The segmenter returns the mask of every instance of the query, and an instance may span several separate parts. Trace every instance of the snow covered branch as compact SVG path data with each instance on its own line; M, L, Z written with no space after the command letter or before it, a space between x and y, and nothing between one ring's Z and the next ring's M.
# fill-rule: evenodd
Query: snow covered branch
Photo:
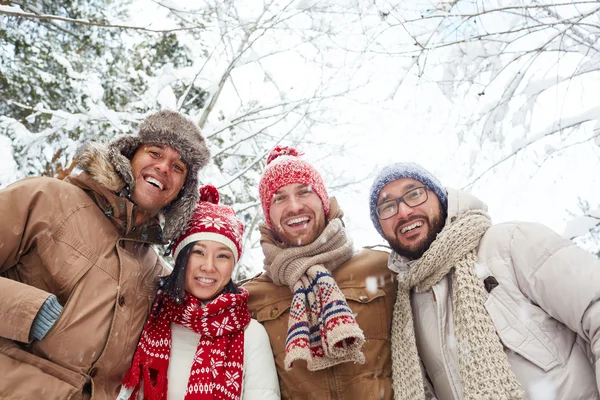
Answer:
M56 21L69 22L67 23L111 29L123 29L144 31L158 33L169 33L173 32L195 30L200 28L197 27L190 27L166 29L155 29L148 27L144 27L116 24L109 24L90 21L86 19L76 19L54 15L46 14L38 14L30 12L26 12L17 7L4 6L0 5L0 14L13 17L18 17L49 21ZM65 29L61 27L60 29Z

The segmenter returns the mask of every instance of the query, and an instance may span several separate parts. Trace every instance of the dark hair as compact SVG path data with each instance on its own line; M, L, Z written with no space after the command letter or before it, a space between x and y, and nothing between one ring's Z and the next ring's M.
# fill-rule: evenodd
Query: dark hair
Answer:
M158 282L158 289L162 291L171 299L178 304L183 304L184 294L185 296L186 272L189 258L196 242L192 242L183 248L178 255L172 272L168 275L160 278ZM219 294L226 293L239 294L240 292L238 287L231 278ZM153 314L157 315L162 307L160 303Z

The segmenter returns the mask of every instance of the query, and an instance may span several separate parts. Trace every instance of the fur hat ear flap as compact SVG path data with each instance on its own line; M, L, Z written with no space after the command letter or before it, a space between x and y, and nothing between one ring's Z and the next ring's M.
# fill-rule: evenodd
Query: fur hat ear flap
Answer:
M75 157L77 161L77 167L82 170L89 172L93 180L110 190L116 192L122 189L124 184L121 174L116 172L116 163L110 155L111 151L106 145L95 142L88 142L79 149ZM118 153L118 157L124 158L123 162L128 165L127 160Z
M140 140L138 138L130 136L120 136L108 144L108 158L121 178L122 178L128 187L130 192L133 192L135 184L132 173L131 166L131 159L141 144Z
M165 221L165 226L163 232L163 238L169 242L175 240L186 228L199 200L199 193L196 185L192 185L184 188L179 199L173 202L163 210L163 214Z

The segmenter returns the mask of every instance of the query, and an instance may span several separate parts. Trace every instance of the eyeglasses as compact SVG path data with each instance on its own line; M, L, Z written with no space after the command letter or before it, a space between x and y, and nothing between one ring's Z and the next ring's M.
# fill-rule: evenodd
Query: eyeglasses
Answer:
M380 220L388 219L396 215L399 209L399 203L402 202L412 208L424 203L428 200L428 196L426 188L423 186L412 189L404 194L403 196L384 202L376 208L376 213Z

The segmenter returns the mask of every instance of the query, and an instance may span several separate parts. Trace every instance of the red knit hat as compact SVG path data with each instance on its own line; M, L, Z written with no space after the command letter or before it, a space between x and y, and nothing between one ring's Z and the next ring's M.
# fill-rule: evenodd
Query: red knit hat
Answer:
M235 212L231 207L223 205L219 205L220 196L218 191L213 185L207 185L200 188L200 201L198 202L187 229L176 241L173 250L173 258L176 259L180 251L188 244L201 240L212 240L226 245L234 253L234 263L237 263L241 256L242 250L242 238L244 230L243 223L236 216Z
M291 184L299 183L309 185L312 189L319 197L322 203L325 215L328 216L330 207L329 198L324 183L320 175L311 164L299 158L302 154L292 147L282 147L276 146L270 153L267 159L267 165L259 184L259 194L266 222L268 227L272 229L272 226L269 215L271 203L271 199L276 191L285 186Z

